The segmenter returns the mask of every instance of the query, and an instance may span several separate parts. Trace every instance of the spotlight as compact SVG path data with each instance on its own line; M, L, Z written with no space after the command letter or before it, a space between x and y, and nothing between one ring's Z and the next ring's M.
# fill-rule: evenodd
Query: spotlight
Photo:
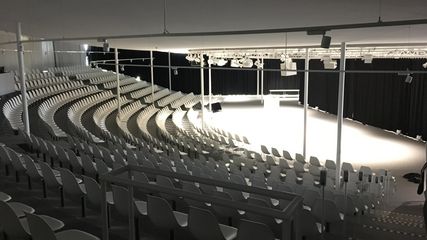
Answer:
M174 68L174 75L178 75L178 69L176 68Z
M219 66L223 66L227 64L228 61L224 59L218 59L216 64Z
M324 66L324 69L335 69L337 66L337 61L331 60L329 61L325 61L323 62Z
M123 73L125 70L125 69L124 65L121 65L120 69Z
M192 61L194 61L194 56L189 54L190 55L188 55L184 58L187 58L185 59L191 62Z
M371 64L373 60L373 55L371 54L364 54L366 55L362 56L362 60L363 60L365 64Z
M422 65L423 68L427 69L427 62L423 64Z
M105 39L103 43L103 51L105 52L109 52L110 48L109 50L109 44L106 39Z
M412 74L407 74L405 79L405 83L409 83L408 84L412 83L413 78Z
M257 59L254 64L256 66L258 67L256 68L263 68L263 63L260 63L262 62L258 59Z
M230 66L233 67L241 67L241 64L239 60L237 59L232 59L230 63Z
M253 65L253 61L251 59L247 58L243 60L242 63L242 67L249 68L251 68Z
M211 65L215 63L215 59L214 58L210 58L209 56L208 63L210 65Z
M135 80L137 81L141 81L141 80L140 76L137 76Z
M322 38L321 43L321 47L324 48L328 49L330 46L331 41L331 37L329 36L323 35Z

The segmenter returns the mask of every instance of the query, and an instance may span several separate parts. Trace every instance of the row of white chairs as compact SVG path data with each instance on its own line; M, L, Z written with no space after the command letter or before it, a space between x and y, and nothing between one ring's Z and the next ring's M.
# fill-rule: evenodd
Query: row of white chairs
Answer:
M43 120L46 126L48 127L49 131L53 137L66 137L67 135L56 123L54 118L55 114L61 107L70 102L89 95L94 94L101 91L95 86L90 86L56 95L46 100L39 105L38 112L39 117Z
M110 77L112 79L110 80L115 80L116 78L116 74L110 71L105 72L101 71L89 71L91 72L87 72L79 73L74 75L77 80L90 80L90 84L95 84L92 82L97 81L94 79L101 79ZM124 76L122 75L121 75L122 77ZM114 76L114 79L113 78Z
M129 85L127 85L120 87L120 92L121 94L125 94L141 89L151 85L148 82L144 81L140 81Z
M96 125L101 131L105 133L109 131L106 126L106 120L109 115L114 111L117 109L117 99L115 98L103 104L96 109L93 116L93 119ZM122 106L124 106L131 102L126 96L122 96L120 101Z
M39 79L54 78L55 76L56 75L52 72L26 72L25 77L26 77L25 80L28 81L41 80ZM15 82L18 83L20 82L20 76L18 72L14 72L15 74Z
M92 72L100 72L103 70L99 68L92 68L88 66L78 65L74 66L70 66L54 67L48 68L48 71L57 74L61 74L65 76L74 76L77 74Z
M96 76L99 74L95 74L89 73L90 74L86 76L79 76L82 78L86 77L85 81L86 80L89 80L89 83L94 85L99 84L101 84L109 82L117 81L117 77L115 73L109 72L107 72L108 74L105 72L101 72L103 73L99 75L101 76ZM126 78L126 76L122 74L119 74L119 79L121 80L125 78Z
M145 97L147 95L152 93L152 91L156 92L161 88L157 85L151 86L150 84L150 86L143 89L138 90L130 93L130 96L134 99L139 99Z
M27 98L28 106L37 101L49 96L63 92L83 87L83 83L76 81L71 82L67 82L56 85L46 87L38 89L27 91ZM20 94L19 94L6 102L3 107L3 112L13 130L24 129L24 124L22 120L22 115L23 111L22 104L22 98Z
M178 92L172 93L171 93L167 96L163 97L163 98L158 100L157 103L159 107L164 107L177 100L184 96L184 94L179 91Z
M31 81L26 81L25 83L27 90L30 90L44 87L57 84L62 83L69 81L69 78L66 76L61 76L59 77L54 77L42 79L39 79ZM21 88L21 84L22 83L18 82L15 84L15 88L16 90L20 90Z
M119 86L123 86L132 84L137 83L136 79L132 77L125 77L119 81ZM103 83L103 87L106 89L112 89L117 87L117 82L115 81L111 81L109 82Z
M171 93L169 89L165 88L166 89L163 89L154 93L154 95L149 95L144 97L143 100L146 103L153 103L158 100L170 94Z
M128 128L128 124L127 123L130 117L134 115L137 112L144 108L146 105L144 104L140 101L134 101L123 108L121 109L120 114L120 119L117 115L116 120L116 122L119 128L123 134L131 134Z
M85 137L90 137L86 140L97 142L104 142L92 133L87 129L86 129L82 123L82 117L85 112L92 107L102 102L110 99L114 97L113 93L110 91L103 91L103 92L90 96L80 100L69 107L67 114L69 120L72 124L79 132L79 133L83 133Z

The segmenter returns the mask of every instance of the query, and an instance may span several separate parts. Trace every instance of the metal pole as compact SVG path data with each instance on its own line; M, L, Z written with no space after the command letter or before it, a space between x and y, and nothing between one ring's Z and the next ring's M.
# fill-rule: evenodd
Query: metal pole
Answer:
M260 70L259 72L259 67L257 67L257 72L256 70L257 76L257 82L256 86L257 90L256 95L259 96L259 87L260 89L259 82L259 76Z
M341 46L340 71L339 76L338 108L337 111L337 142L336 165L336 189L338 189L340 185L341 167L341 153L342 135L343 113L344 96L345 78L345 64L346 58L345 60L346 48L346 43L342 41Z
M120 86L119 65L118 54L118 50L119 49L115 48L115 69L116 73L117 89L117 111L118 111L117 115L119 119L120 121L121 119L121 107L120 90Z
M211 64L209 64L208 74L209 76L209 111L212 112L212 83L211 68Z
M204 127L204 104L205 106L204 97L204 77L203 60L203 55L201 52L200 57L200 64L201 88L201 100L202 104L201 109L202 127L202 130Z
M108 211L108 204L106 200L107 184L108 183L104 180L101 180L101 194L102 192L101 201L101 212L103 221L102 232L103 240L109 240L109 226L108 220L109 222Z
M307 120L308 114L307 116L308 108L308 93L309 75L309 71L308 73L309 67L309 48L306 48L305 65L305 69L306 71L304 75L304 126L303 153L304 158L307 159Z
M151 77L151 83L152 89L151 87L152 92L151 90L152 101L154 102L154 77L153 62L153 53L154 52L150 51L150 61Z
M24 55L24 50L22 42L21 24L19 21L17 24L17 30L16 35L17 39L18 61L20 77L22 105L23 109L23 113L24 129L26 134L30 136L30 132L29 117L28 110L27 95L25 82L26 82L25 72Z
M168 61L169 77L169 90L172 91L172 87L171 74L171 54L169 50L168 55Z
M261 74L261 96L263 100L264 92L264 60L262 57L261 61L262 65Z

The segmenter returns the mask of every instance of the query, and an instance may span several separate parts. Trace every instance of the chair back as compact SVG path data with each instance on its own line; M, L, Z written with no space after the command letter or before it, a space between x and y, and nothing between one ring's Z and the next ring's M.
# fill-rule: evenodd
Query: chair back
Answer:
M129 199L128 194L129 196L128 190L123 187L114 185L112 185L112 189L114 202L114 205L119 214L125 217L127 217L129 214L128 207Z
M87 194L87 199L91 205L100 207L102 199L101 201L102 194L101 189L99 185L96 181L95 179L86 176L82 176L83 178L83 182L84 182Z
M223 240L224 238L219 227L218 221L214 215L210 211L194 207L190 207L188 221L189 229L192 234L196 239L201 240Z
M39 164L42 174L44 181L48 187L52 188L61 186L63 182L59 182L55 175L53 171L47 163L43 162L39 162Z
M31 214L27 213L26 215L28 222L29 227L31 234L32 240L57 240L57 239L54 233L46 222L40 217L34 214Z
M162 198L150 195L147 195L147 205L148 215L152 223L156 226L160 228L167 229L173 229L178 227L178 225L174 215L173 212L172 208L166 200Z
M273 233L269 227L263 223L251 221L243 219L242 219L239 226L237 236L237 240L250 240L255 239L270 240L274 240L275 238Z
M3 228L3 230L6 235L6 239L31 239L31 238L26 232L23 228L16 214L13 210L9 205L8 203L1 201L0 202L0 224Z
M61 178L62 182L65 195L66 194L70 196L74 196L79 197L83 196L84 194L81 189L76 178L72 172L67 169L61 168L60 169Z
M41 179L42 177L35 164L32 158L27 155L24 155L23 157L27 170L27 172L26 170L28 176L33 179Z

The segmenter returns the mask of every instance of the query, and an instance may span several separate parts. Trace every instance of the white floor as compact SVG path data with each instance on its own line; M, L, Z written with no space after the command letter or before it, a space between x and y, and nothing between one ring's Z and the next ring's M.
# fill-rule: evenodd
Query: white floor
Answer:
M222 102L222 111L206 116L213 124L227 131L247 136L252 143L275 147L287 150L292 154L303 152L303 107L296 103L284 103L276 109L265 109L259 100L243 101ZM368 126L349 120L345 120L342 133L342 161L351 163L357 168L364 164L374 169L386 168L390 170L399 178L404 174L410 172L419 172L425 160L425 144L421 142ZM321 161L327 159L336 160L337 130L336 116L311 109L308 112L307 156L317 156Z

